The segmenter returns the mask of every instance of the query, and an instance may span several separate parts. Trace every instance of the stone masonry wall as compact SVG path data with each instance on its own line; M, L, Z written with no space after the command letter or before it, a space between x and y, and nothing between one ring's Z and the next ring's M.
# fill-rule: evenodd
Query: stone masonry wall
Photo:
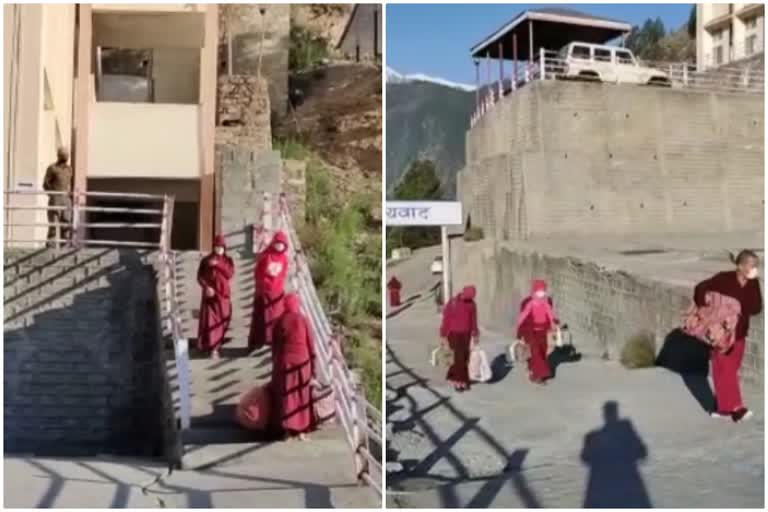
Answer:
M232 72L236 75L258 75L259 55L262 52L261 73L269 85L269 96L273 113L279 116L285 115L288 98L288 61L290 45L290 4L220 4L219 9L219 52L220 74L226 75L228 68L227 60L228 56L227 45L231 33L232 47Z
M252 150L259 151L270 150L272 146L272 139L270 119L270 101L267 92L267 81L256 77L239 75L219 76L217 88L217 104L216 145L247 144Z
M133 250L89 249L76 251L5 251L4 393L5 449L7 453L33 453L41 455L95 455L101 453L150 456L163 456L166 446L166 431L162 409L160 352L158 346L155 285L152 270L144 256Z
M657 350L661 348L665 336L679 325L682 311L690 305L691 289L647 280L619 271L607 271L592 263L570 258L557 257L496 244L491 241L468 243L458 240L452 242L452 256L454 288L473 283L479 291L477 300L481 323L511 334L519 302L528 293L531 280L535 277L546 276L560 317L571 329L575 344L579 350L593 357L607 356L610 360L618 360L621 349L626 339L646 332L655 338ZM744 358L741 374L746 381L762 388L763 376L764 340L763 315L752 318L747 351Z
M459 178L465 215L496 239L660 233L715 233L725 231L763 229L763 186L764 180L763 97L750 95L705 93L626 85L547 81L531 84L508 96L467 133L467 163Z

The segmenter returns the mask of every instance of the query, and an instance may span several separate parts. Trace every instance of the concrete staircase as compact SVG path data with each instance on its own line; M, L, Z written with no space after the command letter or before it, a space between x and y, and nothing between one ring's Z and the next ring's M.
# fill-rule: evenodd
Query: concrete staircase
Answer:
M157 344L157 330L154 280L147 254L132 250L99 249L15 250L7 247L4 256L4 344L5 450L9 452L49 455L92 455L101 453L159 456L163 453L163 423L162 402L158 392L161 385L160 348Z

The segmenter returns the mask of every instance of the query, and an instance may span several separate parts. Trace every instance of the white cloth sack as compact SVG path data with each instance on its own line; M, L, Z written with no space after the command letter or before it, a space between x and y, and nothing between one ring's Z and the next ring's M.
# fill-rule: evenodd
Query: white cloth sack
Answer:
M470 354L469 363L469 376L471 381L484 383L489 381L492 377L491 369L485 351L477 347L473 347Z

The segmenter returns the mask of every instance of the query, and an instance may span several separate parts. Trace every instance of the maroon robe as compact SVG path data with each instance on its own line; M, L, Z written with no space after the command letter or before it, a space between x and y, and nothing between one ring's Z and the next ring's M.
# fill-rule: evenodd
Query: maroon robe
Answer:
M278 231L274 236L270 245L259 257L254 270L254 299L248 345L251 350L272 343L273 331L274 324L283 312L284 284L288 271L288 258L287 254L288 238L282 231ZM274 245L278 243L283 243L286 249L278 252Z
M219 256L212 252L202 260L199 266L197 278L202 290L198 329L197 346L198 350L205 352L217 350L222 344L232 316L231 294L229 281L234 273L234 264L232 259L226 254ZM214 297L208 297L205 292L207 287L214 289Z
M760 287L758 279L748 280L744 286L739 283L736 271L720 272L708 280L700 282L695 288L694 295L694 302L700 306L704 305L704 299L707 292L712 291L731 297L739 301L741 308L741 315L736 327L735 334L736 341L730 350L724 354L715 350L711 350L711 363L717 410L720 414L729 414L745 406L742 399L738 374L745 350L750 321L750 317L759 314L762 310L762 300Z
M446 376L447 380L459 386L470 387L469 369L468 369L472 338L478 335L477 316L476 306L474 301L475 293L475 287L465 287L465 289L445 306L440 330L443 337L447 338L450 347L453 352L454 358L453 363L449 368Z
M272 351L273 365L270 389L272 396L272 413L271 424L274 431L292 434L304 433L313 429L316 424L312 396L312 381L314 373L314 346L308 321L300 311L299 300L295 294L288 294L285 299L285 312L275 324Z
M522 321L517 333L517 338L523 340L530 348L530 357L527 364L531 380L541 382L551 377L551 370L547 359L548 339L548 333L552 328L551 323L541 324L536 324L531 314ZM532 299L529 295L519 305L521 314ZM549 297L548 302L552 307L552 301Z

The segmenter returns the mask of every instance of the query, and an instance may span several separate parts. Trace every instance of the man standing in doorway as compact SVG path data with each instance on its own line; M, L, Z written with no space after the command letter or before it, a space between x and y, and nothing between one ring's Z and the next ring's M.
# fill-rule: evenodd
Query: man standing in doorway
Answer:
M71 226L72 216L71 212L72 204L71 196L73 171L69 163L69 153L66 148L62 147L57 150L57 161L48 167L45 174L43 186L44 190L57 193L49 194L49 205L57 208L48 210L48 217L49 227L47 237L49 241L56 240L58 231L61 239L68 240L71 235ZM49 245L57 246L58 242L49 242ZM56 226L60 223L67 225Z

